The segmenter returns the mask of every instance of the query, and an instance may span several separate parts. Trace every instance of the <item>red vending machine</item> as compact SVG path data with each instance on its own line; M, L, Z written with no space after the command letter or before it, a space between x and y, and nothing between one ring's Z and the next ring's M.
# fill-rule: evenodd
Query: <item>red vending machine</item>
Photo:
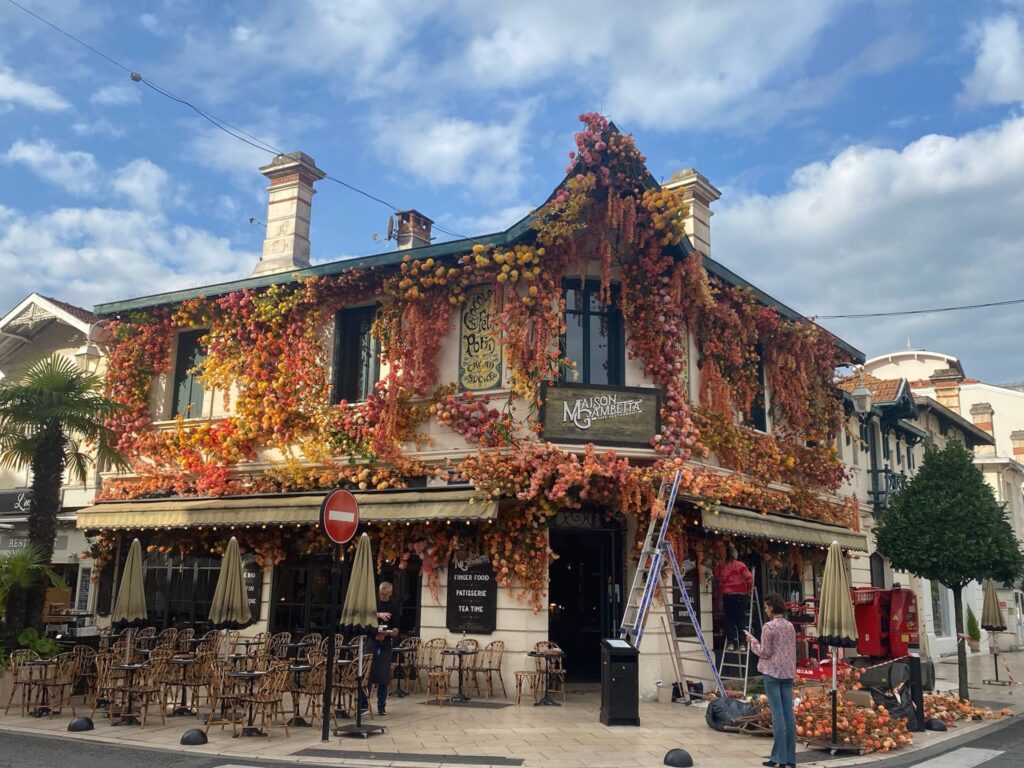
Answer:
M903 588L894 588L891 592L891 598L889 632L889 647L890 655L895 658L907 655L911 645L917 646L919 642L919 620L916 596L912 590Z

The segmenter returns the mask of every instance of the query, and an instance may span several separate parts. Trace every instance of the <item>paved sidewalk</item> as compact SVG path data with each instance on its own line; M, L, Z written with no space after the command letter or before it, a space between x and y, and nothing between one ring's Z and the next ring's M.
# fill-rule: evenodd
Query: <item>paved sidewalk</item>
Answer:
M55 734L67 739L80 739L221 756L231 763L273 759L325 765L412 768L467 766L521 766L528 768L615 768L662 765L666 751L679 746L691 753L696 766L747 768L759 766L770 750L770 740L746 735L717 733L705 725L703 708L664 703L640 704L641 727L606 727L599 723L599 689L595 686L571 686L564 707L538 707L501 700L475 700L468 705L425 705L422 695L390 700L387 717L376 720L389 726L389 732L366 740L333 738L321 744L318 728L292 729L289 739L277 728L273 738L232 738L230 730L211 729L209 744L203 747L180 747L181 733L200 724L195 717L167 718L166 726L153 716L144 730L132 726L113 727L99 718L94 731L82 734L66 733L70 712L51 720L0 716L0 729ZM982 679L992 676L992 662L989 656L974 655L970 660L972 696L977 702L1024 712L1024 689L982 685ZM877 762L890 756L882 755L829 757L826 753L801 751L798 757L802 765L842 766ZM989 727L992 721L960 725L946 733L914 734L916 750ZM955 686L956 668L955 659L936 665L941 687ZM1004 655L1016 677L1024 680L1024 654Z

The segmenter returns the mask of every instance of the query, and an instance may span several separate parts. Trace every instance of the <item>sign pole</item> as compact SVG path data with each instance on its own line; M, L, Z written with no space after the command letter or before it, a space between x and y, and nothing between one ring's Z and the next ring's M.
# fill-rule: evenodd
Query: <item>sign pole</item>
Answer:
M341 548L341 544L334 544L333 555L330 572L329 600L329 622L330 634L328 638L325 666L325 682L322 706L322 728L321 739L323 743L329 741L329 731L332 713L333 682L336 652L336 641L338 626L339 597L338 592L340 577L340 569L339 564Z

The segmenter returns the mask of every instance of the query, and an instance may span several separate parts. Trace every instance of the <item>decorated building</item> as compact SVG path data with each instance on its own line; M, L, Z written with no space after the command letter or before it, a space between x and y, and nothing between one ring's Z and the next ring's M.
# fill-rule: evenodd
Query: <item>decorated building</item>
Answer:
M857 501L841 492L846 474L835 443L849 409L833 382L838 363L863 361L862 354L739 277L710 256L711 205L720 194L703 176L689 169L658 185L632 140L598 115L585 115L565 178L534 212L504 232L433 244L430 219L414 210L397 213L397 251L311 266L308 235L314 185L324 175L304 153L280 156L261 170L271 183L263 256L250 279L99 305L109 339L108 388L125 408L113 425L133 472L104 478L101 502L80 513L108 597L129 539L138 536L147 548L147 597L155 623L200 624L206 619L218 554L233 534L246 552L257 629L303 633L327 628L328 545L316 522L324 492L340 486L355 491L382 576L395 582L404 633L504 641L506 671L525 667L533 643L551 638L566 650L569 678L596 680L599 675L599 638L615 634L639 543L663 479L682 471L684 496L673 521L673 544L685 563L708 640L720 644L722 616L710 572L731 540L753 567L759 590L811 595L826 545L836 538L850 551L866 550ZM643 647L642 686L671 676L660 628L653 625Z

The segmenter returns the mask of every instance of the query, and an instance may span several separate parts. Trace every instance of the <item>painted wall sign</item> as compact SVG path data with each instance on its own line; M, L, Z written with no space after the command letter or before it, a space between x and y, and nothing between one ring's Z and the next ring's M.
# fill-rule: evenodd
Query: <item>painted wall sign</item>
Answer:
M498 339L491 310L495 290L487 285L469 290L461 311L460 330L459 386L464 390L477 391L499 388L502 382L503 351Z
M696 614L700 617L700 590L698 562L696 552L691 548L685 557L679 564L681 573ZM674 584L673 589L675 630L677 637L695 637L697 632L690 621L679 589Z
M28 513L31 502L32 494L31 489L0 492L0 515L24 515Z
M263 572L257 562L255 553L250 552L241 555L246 594L253 622L259 621L261 617L261 602L263 582Z
M491 634L496 628L497 585L491 561L487 555L466 556L460 559L457 552L449 566L448 577L446 625L449 631L456 633Z
M614 445L647 447L652 439L660 430L660 390L655 388L642 388L561 383L542 385L541 396L544 402L541 412L544 439L554 442L595 443Z

